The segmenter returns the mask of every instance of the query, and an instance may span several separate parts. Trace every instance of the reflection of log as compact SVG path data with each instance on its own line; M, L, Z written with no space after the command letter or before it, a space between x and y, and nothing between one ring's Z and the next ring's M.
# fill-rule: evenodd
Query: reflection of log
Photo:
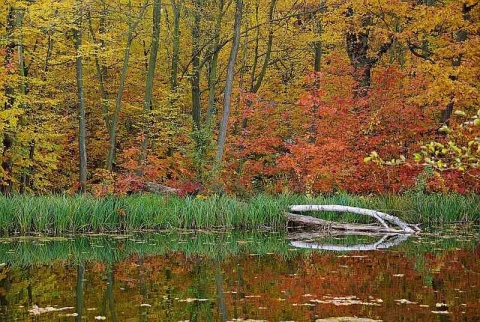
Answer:
M389 234L383 236L380 240L374 243L370 244L360 244L348 246L325 244L321 244L313 242L299 241L291 241L290 244L295 247L299 248L316 249L321 250L344 251L365 251L382 249L386 249L397 245L407 240L409 236L405 234L399 235L387 235ZM393 238L389 239L388 238L393 236Z
M320 227L324 229L365 231L389 233L404 233L411 234L419 231L420 229L416 226L405 223L397 217L384 213L372 210L361 208L337 205L294 205L289 207L290 211L295 212L321 211L332 212L346 212L374 217L382 226L372 225L362 225L346 224L329 221L324 220L308 216L300 215L289 213L287 215L289 221L297 225ZM387 222L397 226L401 229L395 229L388 226Z
M297 230L289 230L287 236L287 240L307 240L327 238L342 238L348 236L356 236L383 237L387 233L375 232L362 231L348 230L316 230L312 231L308 230ZM398 235L393 233L389 234L386 235ZM401 235L406 235L405 233Z

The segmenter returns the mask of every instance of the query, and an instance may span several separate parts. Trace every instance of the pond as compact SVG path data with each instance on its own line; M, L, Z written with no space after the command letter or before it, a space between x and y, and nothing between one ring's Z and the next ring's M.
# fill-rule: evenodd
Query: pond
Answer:
M0 240L0 321L97 321L239 321L243 320L292 321L480 321L480 241L478 227L449 227L400 240L393 236L317 236L301 237L277 232L228 233L214 232L171 232L109 236L89 236L53 238L5 238ZM348 251L313 249L312 245L330 246L352 249L359 245L380 245L376 250L360 249Z

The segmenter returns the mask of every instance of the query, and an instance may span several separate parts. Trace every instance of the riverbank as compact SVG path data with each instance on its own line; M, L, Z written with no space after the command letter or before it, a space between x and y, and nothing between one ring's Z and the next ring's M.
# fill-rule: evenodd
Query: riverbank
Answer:
M19 195L7 197L0 197L0 230L4 235L13 234L41 233L55 235L70 233L134 231L170 229L211 229L215 228L230 229L283 229L286 224L285 212L290 204L338 204L373 209L395 215L410 223L439 224L480 221L480 197L476 195L438 194L425 195L421 194L374 196L367 197L342 194L332 194L313 197L294 195L280 195L276 196L258 195L247 200L226 196L213 196L202 198L149 195L136 195L125 197L112 197L97 198L87 195L66 196L62 195L38 196ZM348 221L361 221L365 218L354 215L341 216ZM327 213L320 216L327 219L338 219L340 215Z

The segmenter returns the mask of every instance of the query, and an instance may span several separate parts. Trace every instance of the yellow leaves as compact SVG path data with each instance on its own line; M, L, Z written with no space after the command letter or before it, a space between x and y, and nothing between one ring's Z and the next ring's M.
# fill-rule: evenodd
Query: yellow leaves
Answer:
M386 161L380 157L376 151L372 151L369 156L363 159L365 163L373 162L379 165L397 166L406 163L406 158L404 155L400 155L398 159L393 158L390 160Z
M1 110L0 113L0 130L2 131L6 128L13 130L16 128L21 115L23 115L25 111L23 109L17 108L8 108L10 109Z
M446 125L444 125L437 131L444 133L451 133L452 130Z

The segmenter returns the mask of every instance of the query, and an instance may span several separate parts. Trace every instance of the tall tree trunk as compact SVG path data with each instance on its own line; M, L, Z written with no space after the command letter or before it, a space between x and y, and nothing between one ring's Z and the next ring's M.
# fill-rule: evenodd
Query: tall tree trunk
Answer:
M32 175L33 175L34 167L33 165L35 152L35 140L32 139L29 144L29 166L24 171L22 174L22 177L20 189L20 193L24 193L27 188L33 188Z
M24 100L27 93L27 86L26 81L27 73L24 56L24 49L21 29L20 29L20 34L16 44L17 50L18 65L20 74L20 93L22 96L22 100ZM15 25L17 28L21 28L23 24L24 9L16 9ZM20 106L25 107L25 103L23 101Z
M258 64L259 54L260 29L259 14L259 0L256 1L255 12L255 27L256 33L255 38L254 55L251 69L250 80L250 92L252 91L255 83L256 72Z
M373 23L371 15L367 14L361 17L361 30L349 30L346 34L346 45L347 53L350 59L353 69L353 76L355 83L353 97L363 97L367 96L371 81L371 71L372 69L383 55L390 49L394 41L394 37L392 35L387 41L382 44L374 54L370 53L369 32L369 28ZM347 9L346 16L351 18L355 13L351 7Z
M130 56L131 45L133 40L133 31L130 26L127 37L127 41L124 52L124 57L119 86L117 93L115 109L111 117L109 133L109 146L106 165L106 170L112 171L115 158L116 150L116 141L118 118L122 103L122 99L126 78L128 68L128 64Z
M246 21L245 29L245 33L243 34L242 57L241 59L242 63L239 72L239 78L238 87L240 92L235 103L235 107L234 114L237 120L234 125L233 134L238 136L240 128L240 124L239 120L241 120L240 115L240 111L242 95L246 92L245 89L245 76L247 68L247 58L249 38L249 32L248 34L249 28L248 21ZM239 167L239 171L241 171L241 164Z
M201 15L200 11L202 7L202 0L194 0L194 6L192 32L192 40L193 44L192 49L192 77L191 81L192 101L192 108L193 130L201 130L201 104L200 81L200 68L201 70L200 61L200 45L199 41L200 35L200 27Z
M449 121L453 111L454 107L454 94L452 94L451 100L446 106L443 112L442 110L440 124L449 126ZM477 2L470 5L464 3L462 7L462 16L465 23L471 23L471 10L479 3ZM468 32L466 29L462 29L457 32L456 39L455 39L457 43L462 43L468 39ZM462 63L462 54L452 58L452 65L454 69L460 67ZM450 75L449 79L454 82L458 81L458 76L454 75ZM438 131L437 135L441 136L445 136L445 132Z
M144 100L143 117L143 136L142 149L140 159L140 175L143 175L143 168L145 165L147 155L148 139L148 116L152 108L152 95L158 49L159 45L160 29L161 5L161 0L154 0L153 19L153 31L148 68L146 83L146 88Z
M321 64L323 52L322 44L321 40L317 40L313 43L314 49L314 72L320 72L321 68ZM317 19L315 29L316 36L320 38L323 32L322 17L323 16L319 16L321 17ZM323 9L320 13L320 15L324 14L323 13Z
M20 108L28 108L28 104L25 102L27 93L27 67L25 63L25 59L23 41L23 33L21 29L20 30L19 35L16 46L17 48L18 68L20 75L20 91L21 99ZM19 192L23 194L30 185L30 172L33 171L33 162L35 142L32 139L29 144L29 153L28 162L30 165L22 167ZM15 28L21 28L23 24L23 20L25 12L25 9L16 9L15 20Z
M347 52L353 67L353 77L355 82L354 97L364 97L368 94L368 89L371 83L371 70L373 63L368 56L369 44L369 37L367 31L361 31L359 32L348 32L346 38L347 48Z
M270 59L272 50L273 42L273 14L276 4L278 0L271 0L269 8L269 12L268 16L269 22L269 33L267 43L267 48L264 54L265 56L260 72L258 76L256 75L257 65L258 67L259 51L260 25L258 16L259 6L259 2L257 2L256 11L255 15L257 27L256 28L256 33L254 54L254 58L250 80L250 93L257 93L260 88L266 73ZM242 119L242 128L244 131L247 127L248 120L246 117ZM247 103L251 106L252 101Z
M141 9L140 13L136 20L137 21L129 21L129 25L128 30L126 46L125 46L123 63L117 95L115 109L110 122L111 124L109 136L109 146L106 165L106 170L112 171L115 158L116 150L116 140L118 119L121 108L122 103L122 99L127 73L129 60L130 56L131 48L134 36L134 32L138 25L144 15L145 10L148 4L148 1L146 1ZM131 10L131 3L128 4ZM129 11L132 13L132 10Z
M5 176L2 179L1 192L6 195L11 194L13 182L12 178L13 162L11 155L11 152L14 140L12 131L8 127L4 129L2 144L2 161L1 165ZM14 7L10 7L8 12L6 26L6 30L7 44L5 50L5 56L4 65L9 67L12 63L16 45L13 34L16 26L15 11ZM7 82L5 86L5 95L6 99L4 105L5 110L13 108L15 103L14 94L14 88ZM11 71L7 70L7 71L10 75Z
M257 93L261 85L266 74L272 50L273 40L273 14L277 1L278 0L271 0L269 8L269 33L267 43L267 48L265 53L265 57L259 74L255 81L252 85L251 92L253 93ZM257 42L258 40L258 33L257 35Z
M95 63L96 73L98 80L99 90L101 98L101 105L103 116L108 133L110 133L111 125L109 114L109 110L108 95L105 86L107 72L107 68L103 62L101 62L98 54L98 50L95 50L94 55L95 59ZM88 20L90 33L92 38L94 42L102 51L105 50L105 43L103 39L98 40L93 29L93 27L90 10L88 13ZM98 31L101 36L105 33L106 29L106 5L103 0L103 6L99 23Z
M313 42L314 52L314 68L315 78L312 90L312 94L316 96L318 95L318 90L320 86L320 76L317 74L321 71L322 51L322 45L321 40L317 40ZM311 110L311 124L308 131L309 133L308 142L312 144L316 142L317 131L317 127L316 123L317 119L318 105L314 103ZM319 5L321 6L320 13L320 17L316 21L315 30L316 36L320 38L323 31L322 20L324 1Z
M13 58L16 45L14 38L15 22L16 24L15 13L15 9L12 7L10 7L8 13L6 24L6 32L7 44L5 49L5 53L4 66L11 66ZM5 86L5 95L7 99L4 104L4 109L9 109L13 107L14 103L14 89L8 82Z
M219 50L221 28L224 6L224 0L219 0L218 5L218 9L214 33L214 42L212 46L212 50L213 54L210 61L209 67L208 80L209 92L207 112L206 121L207 126L211 128L211 119L214 114L216 110L215 101L215 89L217 81L217 73Z
M174 94L176 92L178 85L177 77L178 75L178 69L180 49L180 18L182 6L182 0L171 0L171 4L173 13L173 32L172 39L173 37L172 48L172 62L171 67L170 84L171 90Z
M77 0L77 11L78 16L76 29L74 31L75 48L77 53L76 62L76 70L77 92L78 107L79 127L79 135L78 139L80 160L79 164L80 176L79 174L80 184L80 191L84 193L86 189L87 171L86 135L86 122L85 103L83 81L83 67L82 56L79 48L82 46L82 30L83 0Z
M243 4L242 0L236 0L236 4L234 28L233 44L231 50L227 70L226 84L224 92L224 99L222 119L220 126L217 150L216 161L218 166L221 166L224 152L229 118L231 97L233 87L234 69L239 48L240 38L240 33L242 16Z

